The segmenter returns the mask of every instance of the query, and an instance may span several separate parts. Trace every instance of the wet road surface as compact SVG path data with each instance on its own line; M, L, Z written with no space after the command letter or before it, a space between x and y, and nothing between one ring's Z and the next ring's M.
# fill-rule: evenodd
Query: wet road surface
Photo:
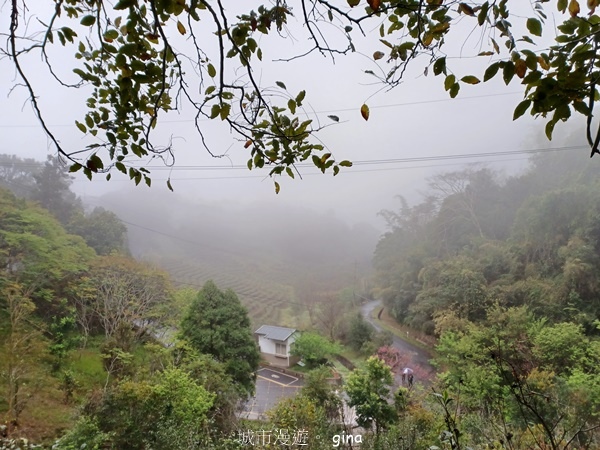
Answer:
M429 361L431 357L428 351L416 346L411 343L401 339L394 334L392 346L401 352L401 353L410 355L411 361L413 367L419 367L431 374L436 371ZM371 301L361 306L361 313L367 322L368 322L378 331L385 331L371 316L371 312L375 309L379 310L382 306L381 301L375 300L376 301Z

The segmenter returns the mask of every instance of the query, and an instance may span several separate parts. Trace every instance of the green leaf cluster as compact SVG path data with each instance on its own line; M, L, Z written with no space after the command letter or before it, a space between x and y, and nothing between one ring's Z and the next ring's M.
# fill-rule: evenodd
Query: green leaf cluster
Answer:
M110 436L111 445L120 448L140 449L151 448L177 449L184 448L190 442L198 442L205 437L204 427L207 423L207 416L215 397L200 385L183 370L176 368L170 368L159 374L151 381L131 381L125 380L112 387L99 406L94 416L100 430Z
M370 357L366 362L364 367L354 370L347 379L345 386L345 390L349 398L348 405L356 408L357 418L357 422L361 427L368 428L374 427L377 432L386 427L394 421L396 417L396 412L393 406L389 403L390 389L393 383L393 376L390 368L386 365L384 361L376 357Z
M308 367L315 367L326 363L328 358L342 350L339 345L316 333L312 332L303 332L292 344L290 353L301 358L306 363Z
M447 331L442 334L438 348L438 364L446 370L440 377L453 392L460 391L462 408L472 411L484 409L484 417L491 421L503 416L514 430L540 427L540 441L552 444L567 436L575 435L578 428L592 428L597 421L599 391L597 383L593 382L583 387L582 382L598 377L598 340L591 341L584 335L582 327L569 322L563 322L551 325L545 319L536 319L526 307L512 308L502 308L497 306L489 309L486 320L478 324L470 323L460 331Z
M180 325L180 336L189 343L198 353L211 355L225 366L226 372L232 379L240 393L247 395L254 391L255 373L258 367L259 359L259 353L257 345L253 337L247 312L236 295L232 290L221 291L212 281L208 281L199 292L196 298L190 306Z

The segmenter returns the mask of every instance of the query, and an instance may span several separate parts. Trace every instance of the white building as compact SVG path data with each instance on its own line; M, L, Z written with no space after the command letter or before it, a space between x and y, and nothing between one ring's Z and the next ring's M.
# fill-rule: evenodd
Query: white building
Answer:
M294 342L298 335L297 330L291 328L267 325L264 325L254 332L262 355L264 359L272 365L282 367L289 367L297 363L300 358L290 355L291 344Z

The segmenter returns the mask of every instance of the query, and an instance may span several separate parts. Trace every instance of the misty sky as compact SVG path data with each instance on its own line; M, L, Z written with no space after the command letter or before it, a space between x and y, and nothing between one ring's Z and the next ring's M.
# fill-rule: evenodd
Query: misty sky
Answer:
M376 217L378 210L396 207L393 197L399 194L414 198L418 190L424 188L424 179L433 173L455 169L468 162L482 162L500 170L511 171L525 163L527 155L485 158L388 162L393 159L486 153L562 146L575 143L564 138L584 123L578 118L556 127L554 140L548 143L542 136L544 122L525 117L515 122L511 121L514 108L522 98L522 88L516 82L507 87L499 80L475 86L462 86L458 99L451 100L443 88L443 78L423 75L424 66L417 61L413 70L407 74L404 84L389 92L379 92L380 88L364 70L380 70L371 57L378 39L375 30L369 41L357 40L358 53L332 60L316 54L290 62L269 62L280 57L290 57L302 52L308 44L299 23L290 23L290 29L295 39L264 36L259 43L268 62L256 69L262 86L274 86L274 81L283 80L292 95L305 88L307 92L305 103L307 114L322 125L331 125L317 135L338 160L349 159L357 164L334 177L306 167L300 168L303 180L279 179L282 188L279 196L275 194L272 180L266 178L266 171L244 169L249 154L221 123L213 121L202 122L213 152L227 154L223 159L212 159L203 148L192 126L190 108L166 116L156 135L158 141L166 142L171 135L176 146L176 165L171 171L159 166L153 171L153 189L140 186L151 203L153 190L166 190L164 181L170 176L176 193L222 205L250 205L254 203L298 204L320 211L332 211L339 217L352 222L364 221L384 226ZM38 124L23 88L17 88L8 96L16 81L10 62L5 58L0 61L0 153L14 153L22 157L33 157L41 160L54 151ZM39 57L27 59L26 63L48 122L66 148L74 149L86 142L74 125L74 120L83 118L85 93L58 87L42 69ZM471 39L461 48L468 30L461 31L448 44L447 52L465 57L453 61L464 75L468 70L481 78L489 57L469 58L479 52L478 39ZM73 188L81 196L97 197L108 191L129 189L133 184L117 173L109 183L100 175L90 182L79 173ZM71 74L72 60L68 56L69 51L57 46L53 59L57 71L72 81L77 79ZM7 30L9 5L5 2L0 9L0 29ZM366 101L371 109L371 117L367 123L360 117L359 108ZM340 123L334 125L327 117L330 113L339 116ZM587 150L580 150L577 157L587 158ZM190 166L203 166L203 169L185 169Z

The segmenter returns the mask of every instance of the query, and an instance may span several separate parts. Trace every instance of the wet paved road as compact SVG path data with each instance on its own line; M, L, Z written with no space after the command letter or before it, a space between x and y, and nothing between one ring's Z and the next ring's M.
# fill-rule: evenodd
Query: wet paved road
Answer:
M411 357L412 364L416 367L420 367L428 373L433 373L435 370L429 362L430 354L425 350L412 344L412 343L405 341L394 335L392 346L402 353L408 353ZM361 313L364 317L366 321L370 323L377 331L381 331L385 330L371 317L371 312L376 308L379 310L382 306L381 301L375 300L376 301L371 301L361 306Z

